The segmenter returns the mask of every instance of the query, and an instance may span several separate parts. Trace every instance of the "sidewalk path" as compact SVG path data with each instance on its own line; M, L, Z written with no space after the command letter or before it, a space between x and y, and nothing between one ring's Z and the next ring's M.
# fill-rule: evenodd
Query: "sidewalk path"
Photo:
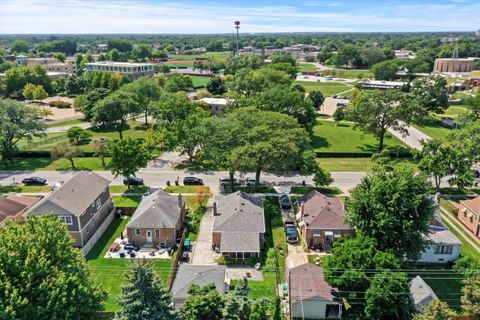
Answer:
M403 134L391 128L388 131L396 137L402 141L410 147L421 151L422 147L421 141L427 141L431 139L431 137L430 137L419 130L411 126L408 126L407 129L409 133L410 134L405 137L401 135Z

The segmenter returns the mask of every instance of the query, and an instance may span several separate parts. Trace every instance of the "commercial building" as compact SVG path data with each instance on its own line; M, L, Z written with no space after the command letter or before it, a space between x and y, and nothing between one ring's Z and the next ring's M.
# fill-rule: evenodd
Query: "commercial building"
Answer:
M460 58L440 58L435 60L433 69L433 73L439 74L442 73L467 73L473 71L474 67L474 63L475 59L469 58L464 59Z
M85 68L87 72L94 72L98 71L109 72L116 72L127 75L134 79L144 76L150 76L154 74L154 65L146 63L136 63L122 62L100 61L102 62L86 63Z
M40 65L45 68L48 73L63 73L68 74L75 73L77 70L76 60L68 58L63 62L53 58L29 58L24 55L20 55L16 57L16 63L18 67L27 66L31 66Z
M211 113L212 115L216 115L222 113L224 108L231 102L233 102L233 100L231 100L223 98L203 98L199 100L198 101L207 103L210 108Z

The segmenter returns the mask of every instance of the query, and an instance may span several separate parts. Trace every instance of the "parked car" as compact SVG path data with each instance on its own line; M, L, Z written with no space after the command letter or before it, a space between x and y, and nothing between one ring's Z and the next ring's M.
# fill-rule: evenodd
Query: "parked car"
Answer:
M294 222L292 221L289 221L285 222L285 230L286 238L288 243L297 243L298 241L298 232Z
M290 199L288 195L282 195L279 200L281 208L284 209L290 209L292 208L292 204Z
M255 180L256 182L255 178L247 177L245 180L245 185L248 186L255 186ZM263 186L265 185L265 181L259 181L259 186Z
M23 179L22 182L25 185L34 185L39 186L46 185L47 181L46 179L38 177L30 177Z
M203 185L203 180L199 178L193 177L185 177L183 180L183 184L186 185Z
M132 250L139 251L140 249L141 248L137 245L133 243L127 243L124 247L125 250Z
M231 180L230 182L230 177L226 176L222 177L220 177L219 182L220 182L220 186L225 187L226 187L230 186ZM237 179L234 179L233 181L233 185L235 186L239 186L241 185L241 181Z
M159 249L163 249L167 251L173 248L173 245L165 242L161 242L158 246Z
M144 185L144 180L140 178L133 176L131 176L123 180L124 185L131 185L135 186L135 185L139 186L140 185Z

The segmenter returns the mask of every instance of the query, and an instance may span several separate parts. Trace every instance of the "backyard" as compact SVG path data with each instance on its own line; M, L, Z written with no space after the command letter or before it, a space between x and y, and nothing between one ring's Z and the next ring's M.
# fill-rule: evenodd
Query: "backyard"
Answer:
M104 257L107 252L109 247L125 228L129 218L125 219L114 219L110 225L102 236L91 250L87 256L87 262L92 278L96 279L99 285L109 293L105 305L105 312L111 312L119 309L118 300L120 298L121 288L125 274L128 269L129 259L106 259ZM165 284L170 274L174 257L170 259L152 259L155 269Z

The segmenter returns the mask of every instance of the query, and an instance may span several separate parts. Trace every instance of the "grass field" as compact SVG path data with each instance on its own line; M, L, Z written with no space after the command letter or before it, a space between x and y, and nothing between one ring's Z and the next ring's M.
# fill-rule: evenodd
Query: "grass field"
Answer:
M454 129L447 128L441 125L441 124L440 120L433 118L428 120L426 124L424 126L420 126L416 125L416 128L432 138L443 138L445 137L454 131Z
M196 87L203 87L209 82L211 78L209 77L199 77L193 76L191 77L193 84L193 86Z
M374 77L373 73L368 70L369 69L363 70L357 70L339 69L335 69L334 73L334 77L343 78L359 79L366 78L372 78Z
M81 119L74 119L72 120L68 120L55 123L51 124L48 124L48 128L61 127L65 126L69 126L81 124L85 123L87 122Z
M353 130L353 124L347 123L342 123L337 126L333 121L317 120L317 124L314 128L314 135L312 139L312 145L317 152L363 152L367 153L377 151L378 143L374 136L365 134L358 130ZM392 136L389 135L385 140L385 148L391 148L395 151L398 146L404 148L405 146L400 140Z
M9 164L6 166L2 163L0 163L0 170L35 170L56 171L60 171L71 170L71 166L69 161L65 159L52 160L51 158L13 158L13 164ZM101 162L100 158L92 157L84 157L82 158L75 158L74 162L77 170L85 170L89 171L94 170L105 170ZM109 160L107 158L107 166Z
M104 289L108 291L108 297L105 306L105 311L110 312L115 311L119 309L118 301L121 293L121 286L124 281L124 276L130 262L128 259L109 259L103 258L111 244L115 239L119 237L121 232L125 229L128 219L114 219L110 225L86 257L91 276ZM171 270L173 262L173 257L170 259L163 260L159 259L151 259L158 274L164 283L166 282Z
M344 83L338 82L320 82L300 81L295 81L304 87L307 92L310 92L316 90L321 91L325 96L330 96L344 92L353 89L353 85L348 85ZM344 95L351 95L352 91L348 92L345 92Z
M169 186L164 189L165 192L172 193L183 193L187 194L196 193L211 194L210 190L208 186Z
M17 186L0 186L0 193L47 193L51 191L51 187L49 186L26 186L21 185Z
M374 163L371 159L367 157L368 158L317 158L317 161L323 169L331 172L335 171L356 172L368 172L372 170ZM415 160L405 159L401 159L399 160L394 160L390 163L395 166L409 168L417 171L417 166Z
M310 63L301 63L296 66L298 68L299 72L306 71L315 70L319 69L316 66Z
M169 55L169 59L170 58L174 60L193 60L196 58L210 58L210 59L223 61L224 60L229 56L231 56L232 52L228 51L223 51L225 52L208 52L203 54L187 55Z
M180 62L169 62L163 63L166 65L171 68L176 68L174 67L180 68L184 68L193 67L193 61L189 62L187 61L183 62L184 61Z
M130 196L113 196L112 199L113 203L115 207L124 207L131 208L138 207L138 206L141 201L142 197L141 195L134 195Z
M443 115L438 115L437 118L441 118L443 116L447 116L455 118L462 114L464 114L468 112L468 109L463 105L454 105L456 106L451 106L447 109Z

